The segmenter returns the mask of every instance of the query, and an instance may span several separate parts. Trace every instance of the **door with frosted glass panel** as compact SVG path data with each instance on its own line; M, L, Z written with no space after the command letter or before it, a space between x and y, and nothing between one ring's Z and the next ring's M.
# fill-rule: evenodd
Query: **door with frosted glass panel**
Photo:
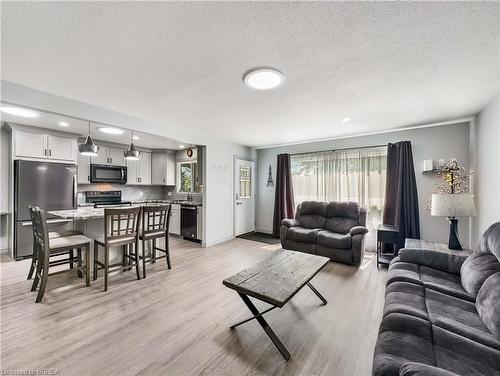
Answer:
M236 236L255 231L255 162L241 159L236 159L235 166L235 229L234 231Z

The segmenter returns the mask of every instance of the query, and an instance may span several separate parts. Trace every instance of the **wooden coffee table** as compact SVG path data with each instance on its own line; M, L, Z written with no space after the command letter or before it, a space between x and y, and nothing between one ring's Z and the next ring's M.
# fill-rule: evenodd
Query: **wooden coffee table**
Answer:
M292 251L284 250L274 253L253 267L246 269L231 277L224 280L223 284L227 287L235 290L254 316L235 324L230 327L232 329L255 318L287 361L290 359L290 354L263 317L264 314L276 308L281 308L299 291L306 285L312 290L326 306L327 301L309 281L329 262L329 258ZM261 312L253 304L249 296L272 305L271 307Z

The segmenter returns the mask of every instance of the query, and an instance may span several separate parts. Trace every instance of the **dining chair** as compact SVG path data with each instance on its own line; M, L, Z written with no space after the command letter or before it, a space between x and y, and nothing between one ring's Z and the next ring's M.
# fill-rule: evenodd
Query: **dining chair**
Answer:
M138 253L138 231L140 207L134 207L130 208L106 208L104 212L104 238L94 240L94 258L93 279L96 280L99 270L104 270L104 291L107 291L109 273L118 270L126 271L131 269L132 265L136 267L137 279L140 280L139 262ZM120 245L123 250L123 262L109 265L110 251L110 247L119 247ZM98 261L99 250L99 246L104 249L104 262ZM129 251L132 247L133 252ZM124 262L128 259L129 263Z
M36 271L32 286L31 291L35 291L40 283L38 294L35 303L39 303L42 299L46 288L48 277L54 275L73 271L70 269L49 273L50 266L51 267L68 263L68 261L60 262L57 260L50 262L50 258L54 256L60 256L68 252L77 249L85 248L85 265L82 265L81 252L79 254L79 258L77 270L84 273L86 278L86 286L90 286L90 239L82 235L62 236L50 239L49 235L45 211L34 206L32 210L33 234L33 238L36 245Z
M59 258L58 260L52 261L49 260L49 267L54 266L61 265L67 263L72 270L75 262L73 250L69 251L65 251L60 254L67 254L68 258L64 259ZM27 280L31 279L36 269L37 253L37 243L34 236L35 232L33 230L33 249L30 268L28 273ZM74 230L67 230L63 231L52 231L47 233L50 240L55 238L76 235L82 235L82 233L78 231ZM31 219L33 223L33 204L28 206ZM81 263L81 249L77 249L77 262ZM81 277L82 276L81 271L78 271L78 276Z
M142 243L142 254L140 257L142 260L143 278L146 278L146 263L154 263L159 259L166 258L167 269L171 269L169 250L169 228L171 209L171 205L164 205L162 206L143 206L141 220L142 224L142 228L139 234L139 239ZM152 241L150 257L146 256L146 250L145 246L148 241ZM157 247L156 240L164 237L165 249ZM166 254L162 256L156 257L156 250Z

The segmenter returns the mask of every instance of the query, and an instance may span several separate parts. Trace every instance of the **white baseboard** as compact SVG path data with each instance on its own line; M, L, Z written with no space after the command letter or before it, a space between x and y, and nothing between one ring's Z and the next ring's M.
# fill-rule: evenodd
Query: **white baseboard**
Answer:
M218 239L214 241L206 242L202 242L202 246L205 247L209 247L231 240L235 238L233 235L230 236Z

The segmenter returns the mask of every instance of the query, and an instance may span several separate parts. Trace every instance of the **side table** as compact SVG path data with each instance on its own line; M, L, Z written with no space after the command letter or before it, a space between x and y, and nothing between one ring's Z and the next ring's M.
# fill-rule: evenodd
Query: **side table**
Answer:
M388 225L380 224L377 229L377 268L380 264L384 265L388 265L393 258L396 257L399 250L400 240L399 231L399 227L394 225ZM384 249L386 244L391 244L393 249L392 252L388 252Z
M430 241L419 239L405 238L405 248L420 249L425 249L443 252L443 253L447 253L452 255L463 256L467 257L472 254L472 250L468 249L456 250L449 249L447 244L443 242Z

